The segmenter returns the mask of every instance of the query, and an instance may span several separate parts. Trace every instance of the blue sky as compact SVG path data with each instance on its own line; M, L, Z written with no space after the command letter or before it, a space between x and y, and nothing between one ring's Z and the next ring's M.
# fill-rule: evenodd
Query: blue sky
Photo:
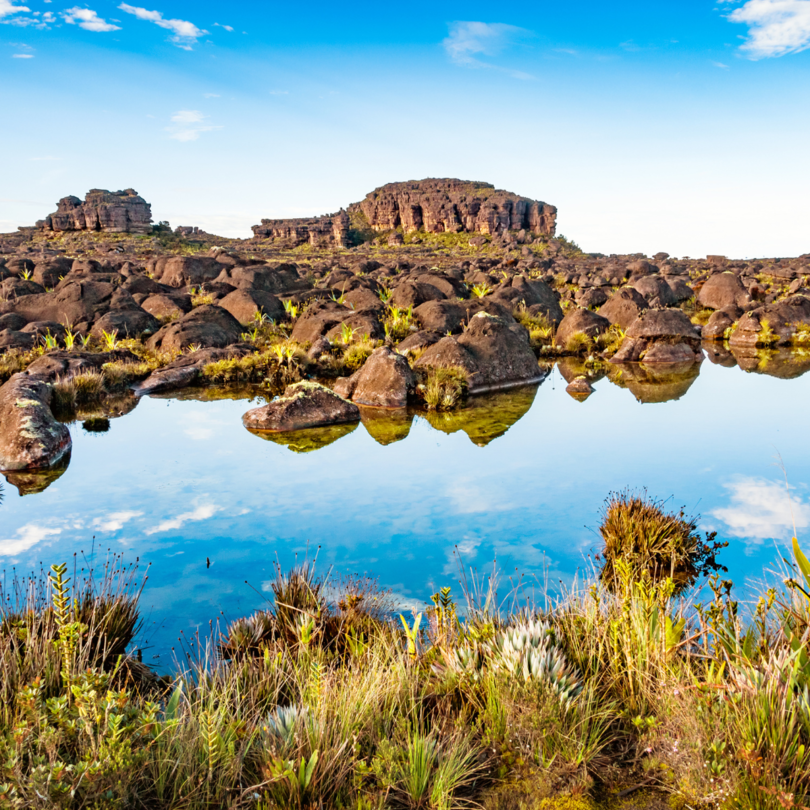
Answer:
M152 204L155 218L241 237L263 217L300 216L334 211L385 182L434 176L474 178L559 206L559 230L587 250L607 252L667 251L674 255L786 256L810 252L810 0L512 3L499 10L490 3L238 3L158 1L145 7L104 0L75 5L73 0L0 0L0 102L5 113L0 142L0 231L31 223L53 210L58 198L90 189L134 187Z

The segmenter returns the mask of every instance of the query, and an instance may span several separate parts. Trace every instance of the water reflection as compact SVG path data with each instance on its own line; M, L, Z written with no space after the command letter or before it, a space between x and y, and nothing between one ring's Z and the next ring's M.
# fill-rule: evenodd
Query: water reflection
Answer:
M294 431L279 432L267 431L248 431L253 435L270 442L281 445L296 453L309 453L326 447L355 431L358 426L356 422L310 428Z

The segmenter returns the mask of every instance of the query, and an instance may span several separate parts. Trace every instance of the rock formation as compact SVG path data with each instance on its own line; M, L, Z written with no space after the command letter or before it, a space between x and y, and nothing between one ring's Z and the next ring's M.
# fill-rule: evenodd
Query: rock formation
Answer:
M57 204L57 211L37 223L36 228L47 231L83 231L83 230L126 233L149 233L151 229L151 206L132 189L113 192L97 189L88 192L83 203L78 197L70 196L61 199Z
M351 204L346 211L315 218L273 220L265 219L252 229L256 239L271 239L287 246L308 244L318 247L348 247L351 241L351 224L357 221L374 232L387 232L401 229L406 233L421 231L428 233L464 233L495 235L510 231L524 231L538 235L555 235L557 210L554 206L493 188L492 184L454 179L428 179L387 184L369 193L363 201Z
M350 220L346 212L342 210L338 213L314 218L282 219L278 220L262 219L261 224L252 227L255 238L276 240L281 244L291 247L307 244L317 247L347 247L349 243Z
M525 230L537 234L554 235L557 210L554 206L496 189L491 184L447 178L387 184L369 193L364 200L349 207L349 212L360 209L374 231L389 231L400 227L407 233L421 230L429 233L460 232L487 234Z

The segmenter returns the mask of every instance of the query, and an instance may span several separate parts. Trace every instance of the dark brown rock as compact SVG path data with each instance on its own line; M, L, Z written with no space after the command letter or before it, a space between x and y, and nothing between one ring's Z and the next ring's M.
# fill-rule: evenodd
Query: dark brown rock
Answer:
M141 304L142 308L156 318L163 321L180 318L193 308L190 295L177 295L157 294L148 296Z
M611 324L615 324L625 330L632 324L642 311L649 308L646 299L635 289L631 287L623 287L616 291L610 298L597 312L608 320Z
M214 258L202 256L175 256L158 262L158 268L162 271L159 279L161 283L173 288L181 288L189 286L197 287L207 282L213 282L221 273L222 267Z
M535 356L528 343L528 335L523 327L484 313L478 313L470 322L468 329L458 337L445 337L425 350L416 363L416 367L459 367L467 373L471 393L541 380L543 376Z
M113 310L102 316L94 325L91 331L91 335L101 338L104 333L115 334L119 339L128 338L137 338L154 334L160 329L160 323L154 316L143 309L139 307L122 310Z
M586 309L578 308L571 310L566 314L557 330L555 337L555 342L558 348L567 350L573 337L578 334L583 334L588 338L593 339L607 331L611 323L601 315Z
M417 306L413 313L422 329L445 334L449 333L454 334L461 332L466 313L459 304L452 301L445 300L441 301L429 301Z
M810 298L797 294L783 301L758 308L744 314L740 319L729 340L731 348L755 347L759 345L780 346L790 343L799 324L810 325Z
M48 384L25 373L13 375L0 389L0 470L9 471L32 470L51 467L60 461L71 450L71 438L68 428L55 420L50 409L52 390Z
M255 321L257 314L265 316L275 322L283 321L285 314L283 306L278 298L271 293L255 288L239 288L230 293L220 300L218 304L221 308L227 311L241 324L248 324Z
M296 321L291 334L291 339L301 344L308 343L313 344L317 339L326 335L330 330L339 325L351 315L353 311L342 305L332 301L317 301L309 306L304 313L300 315Z
M147 341L147 347L154 349L182 351L190 347L209 348L224 348L239 341L243 330L238 321L228 312L214 305L205 305L196 308L180 319L163 327Z
M713 274L703 285L697 297L698 302L705 308L719 310L731 306L743 308L751 303L751 297L736 274L731 272Z
M335 385L335 392L346 399L350 399L360 405L389 408L404 408L407 404L408 396L416 384L415 375L405 357L393 351L388 347L384 346L374 350L362 367L350 377L339 381L340 385Z
M637 280L632 285L645 299L650 307L663 308L673 306L677 304L677 299L671 288L664 277L659 275L650 275Z
M356 405L339 396L322 385L311 382L301 382L287 387L283 396L262 407L248 411L243 417L243 423L248 430L263 431L292 431L315 427L359 421L360 413Z

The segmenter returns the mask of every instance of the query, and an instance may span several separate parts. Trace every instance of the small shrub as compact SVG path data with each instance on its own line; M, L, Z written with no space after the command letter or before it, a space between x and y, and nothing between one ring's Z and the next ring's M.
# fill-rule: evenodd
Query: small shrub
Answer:
M676 592L682 592L701 578L717 571L728 571L715 560L719 550L729 544L715 541L716 533L708 533L703 540L697 530L697 519L685 517L683 511L677 514L665 512L662 501L651 499L645 491L635 493L625 490L624 492L612 493L604 503L599 531L603 541L601 579L610 587L615 584L617 577L616 564L619 559L630 565L634 580L646 575L653 583L672 578Z
M426 380L420 387L425 404L429 410L442 411L452 410L460 404L466 395L469 385L467 374L463 369L455 367L442 368L438 367L428 369Z

